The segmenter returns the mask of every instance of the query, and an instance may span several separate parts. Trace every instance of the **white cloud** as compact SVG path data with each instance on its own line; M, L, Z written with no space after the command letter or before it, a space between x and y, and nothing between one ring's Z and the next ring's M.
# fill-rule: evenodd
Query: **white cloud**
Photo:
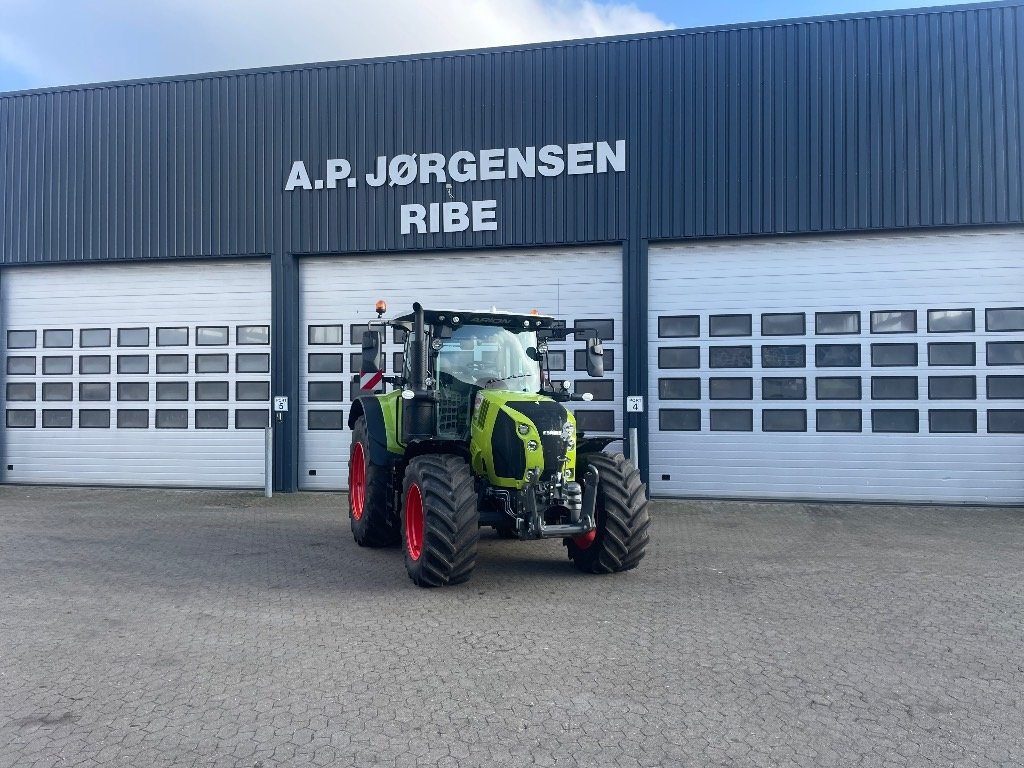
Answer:
M287 64L482 47L650 31L670 25L631 4L591 0L248 0L82 0L0 0L0 60L35 86L43 86Z

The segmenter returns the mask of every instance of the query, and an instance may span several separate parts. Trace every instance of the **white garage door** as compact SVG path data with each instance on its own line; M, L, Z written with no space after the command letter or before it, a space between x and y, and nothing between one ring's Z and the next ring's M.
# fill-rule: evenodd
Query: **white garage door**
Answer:
M430 308L497 308L507 311L528 312L532 309L561 318L569 325L597 320L605 338L606 377L598 382L587 382L581 342L551 342L552 377L573 380L578 391L593 391L594 402L572 404L584 429L603 434L621 434L621 358L622 318L621 249L582 249L406 254L352 258L309 258L301 263L303 349L301 390L300 485L308 489L335 489L347 487L347 461L350 439L346 421L349 408L359 389L350 381L352 372L358 372L362 333L368 320L375 319L374 303L383 297L389 304L388 318L410 312L414 300ZM388 371L399 368L400 346L389 331L387 338Z
M248 487L263 485L263 430L268 412L270 365L270 264L246 260L237 262L85 265L13 268L5 270L0 283L4 350L4 481L12 482Z
M650 252L649 357L651 412L651 490L661 496L857 499L999 503L1024 501L1024 233L1015 231L768 241L652 247Z

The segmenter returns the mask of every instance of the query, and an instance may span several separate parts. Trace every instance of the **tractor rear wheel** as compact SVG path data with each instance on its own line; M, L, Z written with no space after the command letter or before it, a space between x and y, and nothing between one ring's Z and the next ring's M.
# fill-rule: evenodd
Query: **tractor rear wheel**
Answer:
M352 533L357 545L369 547L384 547L399 543L400 535L397 516L392 509L390 468L372 463L366 420L361 416L354 425L349 462L349 513Z
M594 453L581 456L579 476L583 476L587 465L592 465L600 472L596 503L596 530L586 535L563 540L568 549L568 556L579 570L591 573L611 573L634 569L644 556L649 539L648 529L650 524L645 487L641 480L639 471L621 454Z
M405 472L401 526L406 568L412 581L421 587L434 587L465 582L475 566L479 536L479 517L474 479L466 460L454 455L436 454L412 458Z

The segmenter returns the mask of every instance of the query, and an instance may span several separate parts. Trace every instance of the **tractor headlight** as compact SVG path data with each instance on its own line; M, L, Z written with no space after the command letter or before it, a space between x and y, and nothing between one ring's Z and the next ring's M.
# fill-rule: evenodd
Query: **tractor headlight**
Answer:
M530 451L534 451L538 450L539 446L538 442L535 440L528 440L527 447Z
M527 435L529 433L530 429L529 425L521 423L517 427L519 434L523 435Z

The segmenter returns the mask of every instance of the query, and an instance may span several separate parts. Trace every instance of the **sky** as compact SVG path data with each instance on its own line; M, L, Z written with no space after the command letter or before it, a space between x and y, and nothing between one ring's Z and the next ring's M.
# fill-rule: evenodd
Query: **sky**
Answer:
M860 11L957 4L948 0L703 0L339 0L0 0L0 92L33 88L269 66L473 48Z

